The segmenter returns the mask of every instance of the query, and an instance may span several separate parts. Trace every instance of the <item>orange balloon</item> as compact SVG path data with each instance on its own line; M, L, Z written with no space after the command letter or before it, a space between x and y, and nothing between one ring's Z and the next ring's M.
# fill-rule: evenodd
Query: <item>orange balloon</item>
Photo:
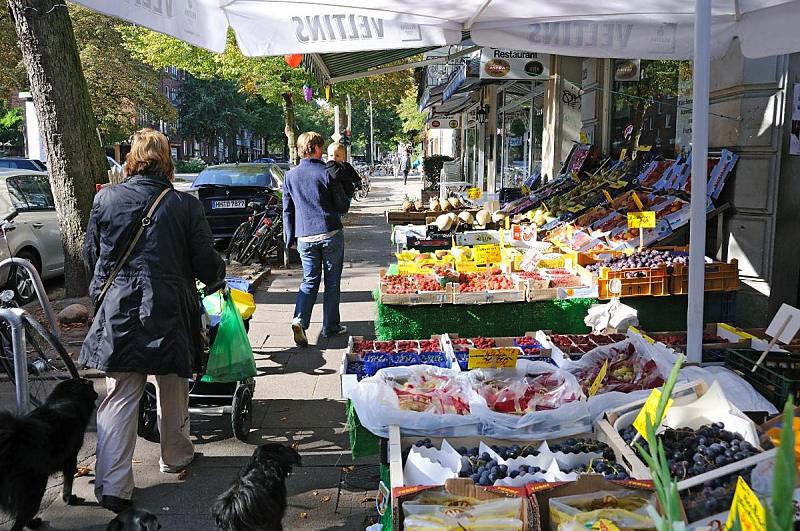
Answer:
M303 54L288 54L284 56L286 64L292 68L297 68L302 62L303 58Z

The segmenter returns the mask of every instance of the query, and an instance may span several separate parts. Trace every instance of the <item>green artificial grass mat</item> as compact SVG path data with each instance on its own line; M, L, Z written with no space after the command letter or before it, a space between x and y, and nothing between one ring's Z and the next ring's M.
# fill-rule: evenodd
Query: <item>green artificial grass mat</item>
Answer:
M378 455L380 450L380 441L378 437L362 426L359 420L354 406L351 400L347 400L346 409L347 419L346 428L348 432L351 450L351 454L354 459L370 456Z
M487 337L517 336L527 331L548 330L558 333L589 333L589 329L583 322L589 308L601 301L591 298L579 298L530 302L498 303L479 305L420 305L410 306L377 304L377 318L375 322L376 338L383 340L413 338L422 339L435 334L454 333L464 337L482 336ZM641 329L648 331L675 331L686 330L687 296L682 296L625 298L621 301L637 310ZM704 322L731 322L735 313L735 293L706 293Z

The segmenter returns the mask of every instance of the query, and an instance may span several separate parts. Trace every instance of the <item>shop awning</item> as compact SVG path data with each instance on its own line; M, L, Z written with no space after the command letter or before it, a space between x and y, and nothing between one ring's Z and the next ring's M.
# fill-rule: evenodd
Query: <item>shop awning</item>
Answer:
M440 0L429 2L403 2L396 0L345 0L332 6L310 1L232 0L173 0L169 2L111 2L107 0L75 0L88 7L139 24L220 53L225 47L228 28L232 28L243 54L251 56L297 53L332 53L440 46L461 42L461 30L471 30L475 44L590 57L622 57L686 59L692 56L695 0L639 0L633 4L616 0L549 1L539 0ZM750 58L794 52L800 48L800 0L712 0L710 53L716 56L723 54L734 37L740 40L742 53Z
M337 79L395 63L426 52L437 47L425 47L423 48L411 48L391 50L342 53L333 53L311 54L305 56L304 63L313 73L320 85L323 85Z

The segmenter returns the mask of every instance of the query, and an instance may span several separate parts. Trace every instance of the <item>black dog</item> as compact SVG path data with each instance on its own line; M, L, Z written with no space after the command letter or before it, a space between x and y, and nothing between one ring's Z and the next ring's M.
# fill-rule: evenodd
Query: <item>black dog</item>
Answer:
M98 396L89 380L83 379L74 379L61 382L54 389L43 405L37 408L25 416L19 417L7 412L0 412L0 496L0 509L12 515L16 519L11 531L20 531L26 526L33 528L41 524L41 519L35 517L39 509L49 476L61 471L64 476L62 499L69 504L77 504L77 498L72 495L72 486L77 463L77 455L83 443L84 435Z
M117 515L107 526L105 531L156 531L162 528L156 516L148 511L143 509L138 509L130 508Z
M301 457L295 450L280 444L259 445L248 464L240 471L240 475L229 489L219 497L212 510L218 529L224 531L279 531L283 530L281 522L287 507L285 480L294 465L301 465Z

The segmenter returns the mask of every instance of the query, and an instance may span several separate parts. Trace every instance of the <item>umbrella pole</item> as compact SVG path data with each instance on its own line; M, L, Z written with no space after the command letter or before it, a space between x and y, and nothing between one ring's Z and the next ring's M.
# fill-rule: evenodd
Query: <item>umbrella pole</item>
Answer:
M692 177L690 213L690 242L687 329L687 362L698 363L702 360L702 344L704 297L704 269L706 226L706 202L709 119L710 39L711 29L711 0L695 0L694 50L693 71L692 158Z

